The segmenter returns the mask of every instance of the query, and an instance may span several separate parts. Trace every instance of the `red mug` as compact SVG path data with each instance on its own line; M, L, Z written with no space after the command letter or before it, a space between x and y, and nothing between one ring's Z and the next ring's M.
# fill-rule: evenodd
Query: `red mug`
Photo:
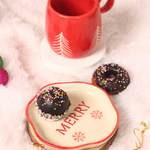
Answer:
M98 44L100 40L101 34L101 13L107 12L107 11L111 9L114 3L114 0L107 0L106 4L102 7L100 9L99 4L102 0L48 0L47 4L46 13L46 17L45 30L47 39L50 46L53 51L57 54L63 57L72 58L81 58L86 56L92 53Z

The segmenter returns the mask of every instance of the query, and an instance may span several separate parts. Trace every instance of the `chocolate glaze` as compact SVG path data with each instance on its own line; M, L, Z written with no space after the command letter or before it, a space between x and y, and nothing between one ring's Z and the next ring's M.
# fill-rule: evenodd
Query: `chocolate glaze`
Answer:
M40 109L43 113L47 114L51 114L52 116L57 115L55 116L59 115L63 115L65 111L69 108L70 104L70 101L68 96L66 92L65 92L61 89L59 87L55 87L53 86L51 87L46 87L44 90L40 91L40 92L37 97L37 105L38 109Z
M111 63L109 64L105 64L101 66L97 69L95 71L93 77L94 75L94 80L98 86L105 90L107 93L112 94L117 94L119 92L123 91L128 85L130 83L130 79L127 71L121 67L119 66L118 65L118 64Z

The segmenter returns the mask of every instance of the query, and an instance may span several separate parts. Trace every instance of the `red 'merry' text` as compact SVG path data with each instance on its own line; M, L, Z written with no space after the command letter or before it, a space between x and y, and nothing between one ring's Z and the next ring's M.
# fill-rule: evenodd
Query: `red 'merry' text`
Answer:
M61 122L62 129L56 129L56 131L57 131L63 135L66 135L64 134L68 131L66 130L71 128L71 126L73 126L79 119L80 118L84 115L84 113L91 107L86 105L85 104L83 100L81 103L82 104L77 105L79 106L75 108L73 113L70 113L64 120L62 124ZM78 116L77 114L78 112Z

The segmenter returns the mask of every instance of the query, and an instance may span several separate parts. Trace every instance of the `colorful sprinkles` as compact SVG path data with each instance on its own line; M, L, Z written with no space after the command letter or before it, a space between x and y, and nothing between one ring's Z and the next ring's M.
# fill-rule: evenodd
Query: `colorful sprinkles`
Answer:
M65 92L63 92L61 88L52 86L53 87L46 87L45 89L41 91L37 94L37 98L41 99L39 100L45 99L45 103L41 105L43 105L43 106L48 104L49 102L52 103L53 103L57 106L61 106L62 103L66 103L65 102L63 99L64 94L65 96ZM61 99L57 102L54 102L55 99ZM56 108L53 109L56 110Z
M35 99L37 110L38 108L38 114L43 118L47 120L52 121L60 119L68 110L70 105L70 101L68 96L66 92L64 92L61 88L52 86L48 86L46 87L37 93L37 95Z
M130 82L130 79L127 71L121 67L114 63L110 63L108 64L104 64L97 69L96 70L94 73L94 82L96 82L96 86L97 85L105 90L110 94L118 94L116 93L120 92L126 88Z

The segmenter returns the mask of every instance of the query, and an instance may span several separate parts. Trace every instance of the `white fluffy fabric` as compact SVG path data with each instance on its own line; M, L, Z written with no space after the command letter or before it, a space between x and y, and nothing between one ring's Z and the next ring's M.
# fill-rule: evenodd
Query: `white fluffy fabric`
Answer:
M32 143L28 134L27 125L27 120L25 114L25 109L27 104L40 88L47 84L56 82L81 81L91 83L91 78L94 71L97 67L104 63L114 62L125 68L129 73L131 82L127 89L117 95L111 97L120 114L120 121L117 135L115 140L108 150L131 150L136 148L135 143L136 139L133 133L134 128L139 128L141 122L150 111L150 62L150 0L115 0L115 5L109 12L102 14L102 35L105 40L107 47L106 55L97 63L84 75L80 76L80 72L77 76L71 76L66 74L56 73L47 69L42 63L41 58L39 45L45 36L45 13L47 0L0 0L0 55L3 59L4 63L4 67L7 71L9 75L9 81L5 86L1 85L0 86L0 150L36 150ZM143 146L140 150L150 150L150 137L145 136ZM103 4L106 0L102 0Z

